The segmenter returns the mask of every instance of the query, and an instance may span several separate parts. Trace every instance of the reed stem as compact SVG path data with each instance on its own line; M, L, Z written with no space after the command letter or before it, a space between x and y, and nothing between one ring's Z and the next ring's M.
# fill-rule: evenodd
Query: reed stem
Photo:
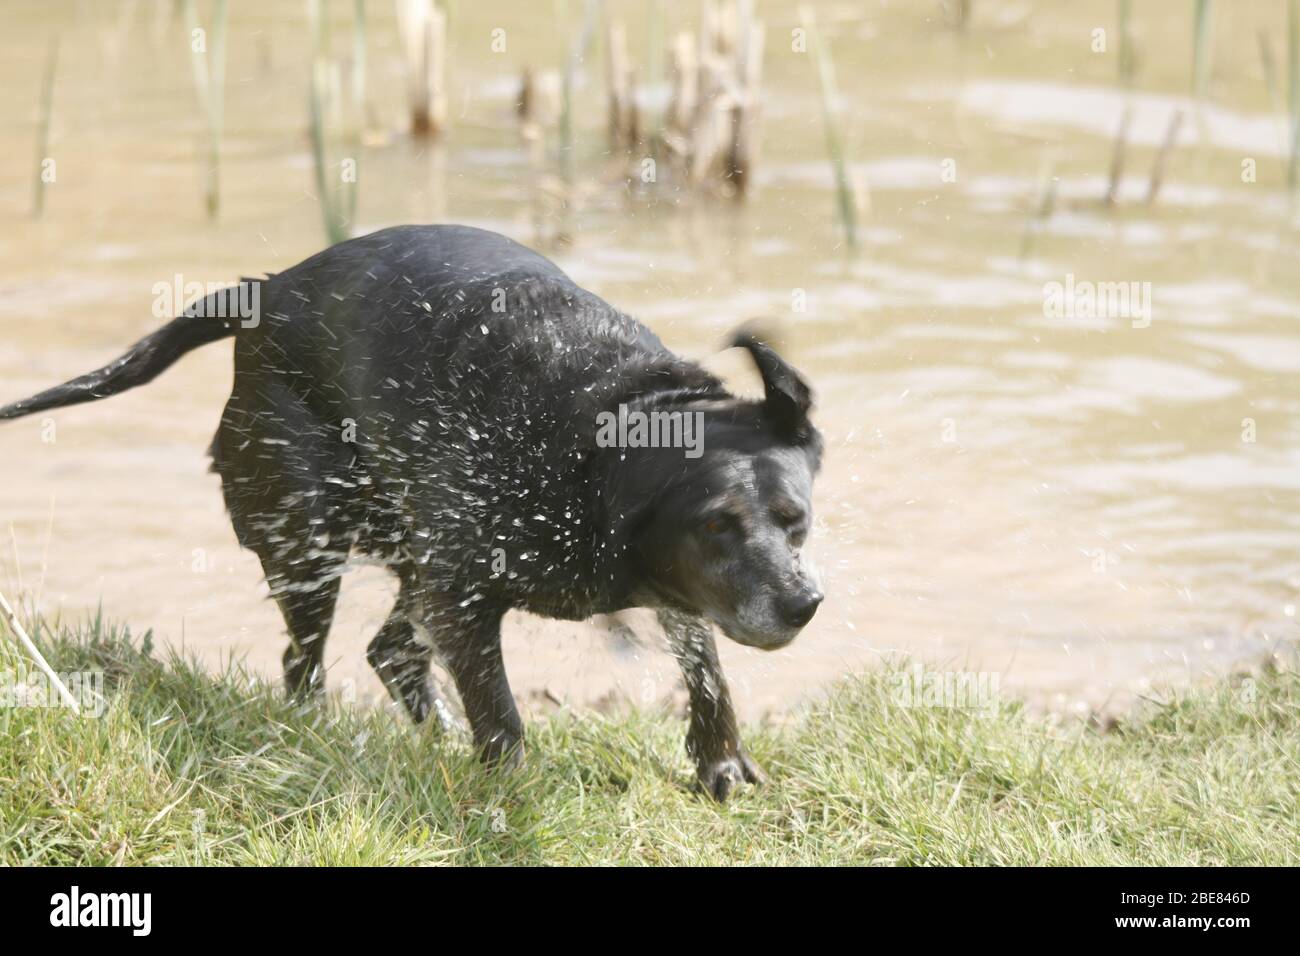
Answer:
M1288 189L1293 198L1300 183L1300 11L1297 0L1288 0L1287 19L1288 79L1288 101L1290 125L1287 176Z
M1213 33L1213 0L1194 0L1194 40L1193 63L1193 93L1198 102L1204 98L1208 81Z
M218 217L220 205L220 149L224 123L225 44L227 22L227 0L214 0L212 29L206 37L203 51L191 49L191 61L195 84L207 122L207 164L205 174L205 193L208 218L213 221ZM200 27L194 0L183 0L186 18L191 38Z
M53 94L59 54L60 39L57 34L50 42L41 89L38 122L33 214L36 219L43 215L45 199L45 163L49 158L49 145L53 103Z
M1054 209L1057 185L1055 174L1056 156L1050 152L1044 156L1040 169L1035 202L1026 221L1022 235L1018 259L1023 262L1030 253L1034 234L1050 217Z
M1153 164L1146 201L1148 205L1154 204L1163 181L1165 169L1168 157L1174 147L1183 118L1183 110L1176 110L1172 117L1159 151Z
M310 133L313 155L315 182L327 239L331 246L348 238L343 216L329 182L327 153L325 137L325 119L328 103L329 66L327 54L327 37L322 0L309 0L308 8L312 41L311 79L309 89Z
M353 143L353 180L347 184L345 218L349 224L355 222L360 182L360 162L366 123L366 77L367 55L367 32L365 12L365 0L354 0L352 73L351 86L355 129Z
M800 7L800 17L806 28L809 47L817 64L827 151L832 168L836 185L838 212L848 248L855 251L858 243L855 199L846 164L836 105L839 96L833 59L828 46L823 43L810 6Z

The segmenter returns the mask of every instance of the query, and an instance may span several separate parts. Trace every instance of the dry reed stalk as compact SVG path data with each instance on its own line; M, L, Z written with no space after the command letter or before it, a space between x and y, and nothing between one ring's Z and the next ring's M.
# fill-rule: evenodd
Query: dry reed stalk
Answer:
M637 123L634 75L628 55L626 32L622 23L611 18L607 23L606 40L606 79L608 92L608 136L611 155L634 150L640 138Z
M757 120L760 102L765 31L753 12L753 0L707 0L702 4L699 33L680 32L673 37L667 49L670 70L668 103L650 140L654 155L665 157L674 173L674 179L739 197L749 189L757 151ZM639 113L640 96L635 81L635 72L628 59L626 37L622 24L611 22L608 29L606 70L611 152L632 153L645 147L647 139Z
M762 23L751 20L747 25L740 54L741 97L734 112L731 151L728 160L728 176L734 184L738 195L746 195L751 189L751 174L757 160L759 137L757 131L760 100L763 55L765 40L765 29Z
M1113 206L1117 204L1124 163L1127 135L1130 124L1132 111L1130 106L1126 105L1123 112L1117 132L1113 150L1106 200L1107 205Z
M1172 117L1159 151L1153 164L1145 203L1149 205L1154 203L1163 181L1168 156L1176 142L1183 118L1183 110L1176 110Z
M0 592L0 609L9 627L18 638L19 642L58 691L60 695L75 713L80 714L80 705L64 683L53 670L27 633L13 608L3 594Z
M1054 211L1056 198L1057 184L1055 173L1057 158L1054 151L1050 151L1044 155L1040 169L1035 204L1026 220L1021 239L1019 258L1022 262L1026 259L1031 249L1034 234L1048 221Z
M400 42L406 70L412 134L423 136L437 136L445 128L447 116L446 81L446 48L447 16L445 10L430 0L395 0Z
M675 36L670 50L671 80L671 92L668 110L665 118L663 139L670 158L679 170L685 170L689 164L691 128L699 100L699 73L696 55L696 49L692 35L684 31Z

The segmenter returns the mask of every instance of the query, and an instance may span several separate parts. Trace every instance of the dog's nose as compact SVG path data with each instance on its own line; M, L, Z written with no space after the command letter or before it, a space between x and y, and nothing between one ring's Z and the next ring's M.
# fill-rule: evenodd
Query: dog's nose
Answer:
M802 591L792 598L782 602L780 611L783 620L789 627L800 628L804 626L811 620L824 597L819 591Z

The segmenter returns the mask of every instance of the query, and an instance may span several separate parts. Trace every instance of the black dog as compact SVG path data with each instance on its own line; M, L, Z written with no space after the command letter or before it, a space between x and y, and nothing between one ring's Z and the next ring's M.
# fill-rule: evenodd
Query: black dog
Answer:
M261 306L256 315L234 317L216 292L100 370L1 409L4 419L105 397L149 381L186 351L235 335L235 384L211 450L238 540L258 555L287 625L286 680L292 694L307 695L323 688L322 655L345 562L354 550L377 557L400 578L400 595L367 655L391 693L420 722L434 705L428 663L438 651L456 682L477 743L488 760L519 761L523 731L502 664L499 623L511 607L574 621L638 605L656 608L685 674L692 709L687 741L704 789L721 799L739 782L763 777L741 744L708 620L741 644L782 647L810 620L822 598L799 558L811 518L810 496L823 442L807 418L812 398L806 382L769 347L743 331L733 343L749 350L765 382L764 402L735 399L711 374L669 352L649 329L576 285L549 260L497 234L456 225L389 228L330 248L283 273L227 290Z

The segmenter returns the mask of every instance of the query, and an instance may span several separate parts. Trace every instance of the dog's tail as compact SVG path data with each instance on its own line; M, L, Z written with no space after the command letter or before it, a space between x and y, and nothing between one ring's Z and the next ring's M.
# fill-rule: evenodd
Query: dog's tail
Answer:
M105 398L149 382L190 350L235 334L238 319L211 317L228 313L200 307L214 300L210 297L196 303L171 322L137 342L126 353L107 365L35 395L0 408L0 420L12 419L47 410Z

